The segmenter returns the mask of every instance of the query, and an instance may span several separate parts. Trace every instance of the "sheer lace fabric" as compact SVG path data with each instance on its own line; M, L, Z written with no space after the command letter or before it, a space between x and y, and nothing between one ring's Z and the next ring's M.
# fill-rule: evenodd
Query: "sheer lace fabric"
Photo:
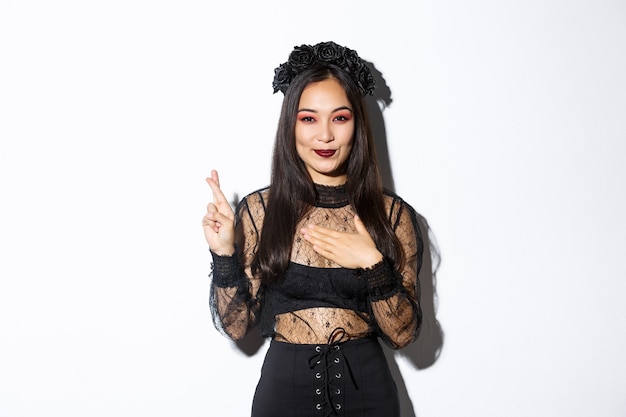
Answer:
M231 257L213 256L211 299L213 317L217 327L230 337L236 339L243 337L251 327L260 324L262 336L273 337L277 340L291 343L308 344L329 343L338 334L345 340L378 335L393 348L403 347L416 338L421 319L417 276L421 265L422 244L413 209L396 196L386 195L385 199L390 221L403 246L406 260L401 270L397 272L386 260L365 270L351 270L343 268L315 252L312 247L299 233L300 228L310 223L325 226L339 231L355 233L354 211L347 201L343 187L331 187L317 186L318 202L301 221L296 230L291 253L291 263L283 283L265 288L259 279L251 275L250 264L256 251L264 219L267 189L246 196L237 210L238 255Z

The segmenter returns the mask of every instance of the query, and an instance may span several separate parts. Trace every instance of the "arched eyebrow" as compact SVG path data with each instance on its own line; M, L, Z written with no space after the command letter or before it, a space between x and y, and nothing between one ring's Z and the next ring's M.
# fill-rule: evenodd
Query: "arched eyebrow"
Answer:
M331 111L334 113L338 111L345 110L350 111L352 114L353 110L350 107L346 106L341 106ZM318 113L318 111L313 109L303 108L299 109L298 108L298 112L305 112Z

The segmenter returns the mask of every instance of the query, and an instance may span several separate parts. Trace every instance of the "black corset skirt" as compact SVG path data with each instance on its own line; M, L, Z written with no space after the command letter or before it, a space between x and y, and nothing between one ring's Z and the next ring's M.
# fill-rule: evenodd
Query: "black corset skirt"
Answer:
M284 343L272 340L266 355L252 405L252 417L395 417L399 416L399 402L395 383L392 377L380 343L374 338L364 338L345 342L316 345Z

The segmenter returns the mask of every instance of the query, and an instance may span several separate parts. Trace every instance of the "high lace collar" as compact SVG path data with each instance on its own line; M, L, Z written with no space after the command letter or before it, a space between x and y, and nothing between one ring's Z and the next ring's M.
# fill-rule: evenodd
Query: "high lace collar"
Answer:
M314 184L316 192L316 201L315 205L318 207L335 208L346 206L348 202L347 188L345 184L335 186L331 186L318 184Z

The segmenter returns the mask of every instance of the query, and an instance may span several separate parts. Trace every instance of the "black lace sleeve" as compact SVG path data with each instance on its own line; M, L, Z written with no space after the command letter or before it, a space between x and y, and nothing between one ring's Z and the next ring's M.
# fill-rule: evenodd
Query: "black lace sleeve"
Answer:
M236 253L231 256L219 256L212 252L212 257L210 301L212 317L216 328L224 335L234 340L242 339L257 323L262 302L263 294L259 279L254 278L251 273L250 264L256 250L265 211L262 193L258 192L245 197L237 207L235 220L236 240Z
M419 302L419 284L418 277L422 262L423 248L423 242L420 234L415 211L411 206L396 197L391 205L390 210L390 217L394 229L404 249L405 263L399 268L393 265L386 259L371 268L360 271L362 277L366 280L371 307L379 331L379 335L386 344L395 349L404 347L415 340L419 333L422 318L422 314Z

